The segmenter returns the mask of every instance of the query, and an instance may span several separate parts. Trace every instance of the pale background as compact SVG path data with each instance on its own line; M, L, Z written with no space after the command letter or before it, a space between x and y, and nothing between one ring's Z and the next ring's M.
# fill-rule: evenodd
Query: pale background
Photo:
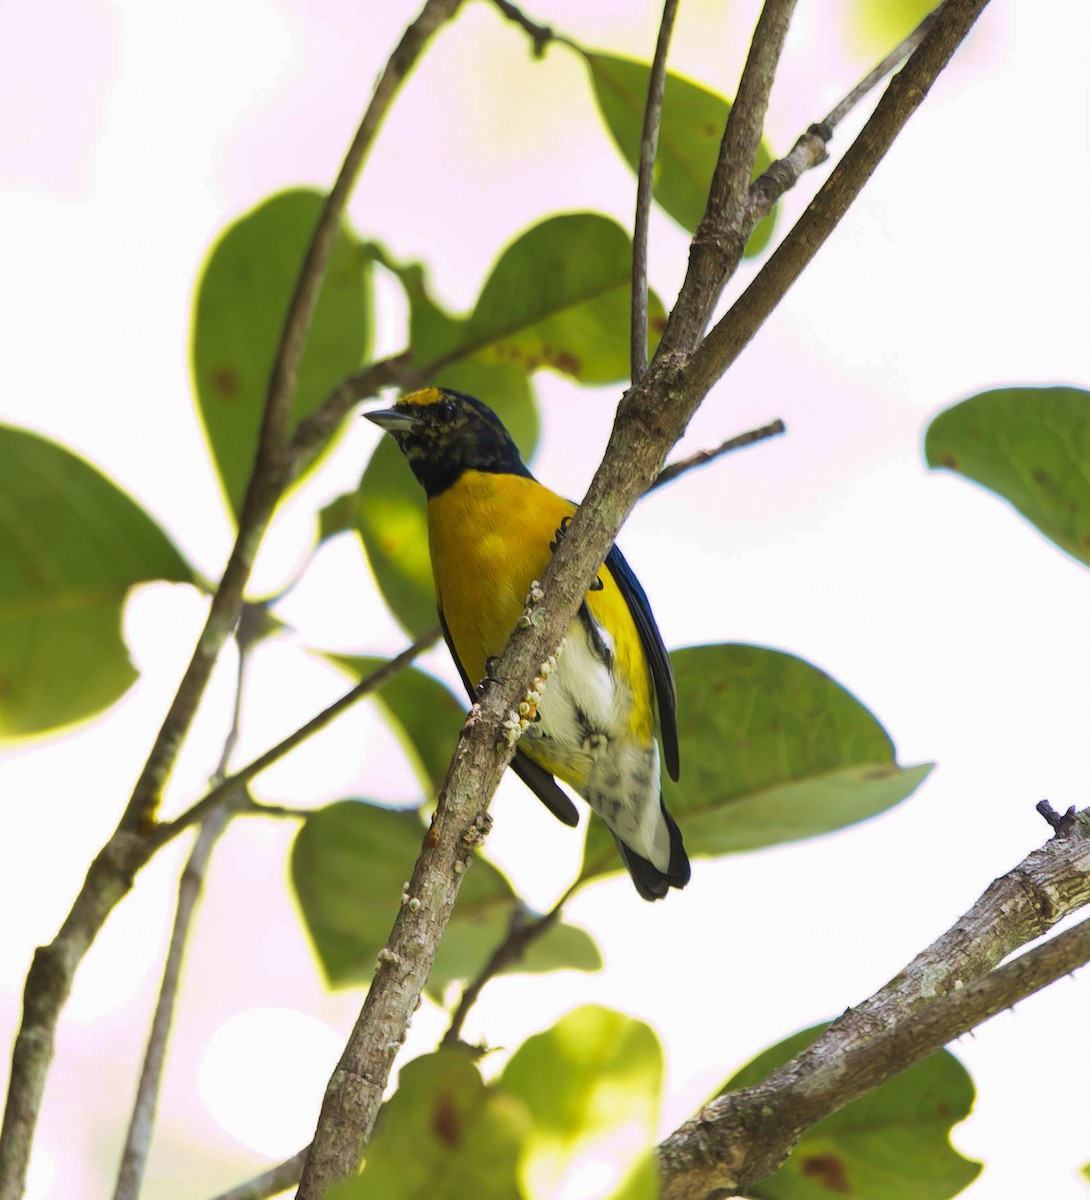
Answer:
M1048 833L1033 804L1086 804L1090 577L991 496L922 466L921 435L933 413L971 392L1000 383L1089 383L1086 75L1090 9L1078 0L992 6L839 231L689 428L685 451L781 416L790 435L693 475L641 506L621 539L649 592L669 646L738 639L788 649L826 669L872 708L894 737L902 763L936 760L940 767L911 801L870 824L811 843L696 866L691 887L658 906L640 904L621 875L578 896L568 915L594 932L608 961L605 973L504 980L488 988L466 1031L507 1048L577 1004L600 1001L653 1022L669 1057L664 1133L756 1050L871 993ZM148 5L73 1L63 6L0 4L0 305L4 334L0 417L52 435L113 475L157 516L201 572L217 577L232 539L190 398L187 361L189 307L200 260L223 225L273 190L302 182L328 186L381 65L416 5L292 0ZM485 4L470 4L415 74L387 124L350 210L358 230L431 265L440 298L465 309L501 245L547 212L591 207L630 221L633 181L597 123L581 65L560 47L534 64L524 37ZM321 1090L361 996L325 993L284 883L292 825L252 820L233 829L217 853L193 944L146 1195L204 1197L294 1151L309 1138ZM0 886L0 1033L5 1059L33 946L52 937L93 854L111 830L193 645L205 604L191 588L156 585L132 598L124 626L142 678L120 705L93 723L5 753L2 790L6 835ZM33 1166L31 1196L82 1200L108 1193L185 849L175 845L143 873L82 967L62 1023ZM957 1146L987 1163L972 1200L1087 1197L1075 1169L1090 1157L1090 977L1080 975L1021 1005L954 1046L980 1091L974 1115L953 1133ZM374 596L355 540L339 539L281 611L302 634L265 645L256 657L238 762L244 762L339 694L345 685L298 646L394 652L405 643ZM409 802L415 786L387 730L362 708L258 781L260 797L305 806L357 793ZM801 3L767 130L777 152L838 99L874 55L842 44L834 3ZM513 782L501 791L489 850L537 905L547 906L576 869L580 843ZM605 441L618 388L590 392L539 376L546 438L535 469L557 490L580 497ZM728 93L733 89L757 6L685 0L670 64ZM314 509L358 479L377 432L358 420L327 469L298 496L259 563L254 589L276 589L306 553ZM532 13L592 47L649 56L658 5L539 0ZM225 660L169 792L175 809L199 793L222 740L232 665ZM660 214L653 223L652 282L670 299L684 271L685 237ZM380 350L399 349L399 299L386 289ZM432 1047L444 1022L423 1009L406 1054ZM604 1195L609 1176L590 1173L563 1200ZM428 665L457 685L443 651ZM797 213L820 171L785 206Z

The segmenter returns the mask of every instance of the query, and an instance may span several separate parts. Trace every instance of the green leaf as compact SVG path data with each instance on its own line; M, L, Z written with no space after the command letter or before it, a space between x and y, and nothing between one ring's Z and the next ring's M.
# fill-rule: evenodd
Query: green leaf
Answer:
M851 26L855 41L863 52L885 54L906 38L935 7L934 0L854 0L854 12L850 14Z
M333 988L369 983L379 950L384 946L426 833L418 811L390 809L358 801L340 801L310 815L299 831L292 850L292 878L305 923L328 981ZM504 876L490 862L477 855L467 873L427 985L429 993L437 998L450 982L476 976L503 939L515 914L527 915ZM564 968L594 971L602 965L595 945L583 932L560 924L541 937L537 953L512 966L513 971L540 972Z
M898 767L889 735L863 705L824 672L792 655L756 646L724 644L688 648L671 653L678 691L681 782L663 781L665 802L681 827L690 855L722 855L816 836L876 815L907 797L928 774L930 766ZM621 867L611 837L599 821L591 821L581 878L587 879Z
M596 213L584 212L553 216L526 231L504 250L485 284L465 330L462 352L469 350L483 362L512 362L528 373L547 367L587 384L608 384L628 377L631 280L631 238L615 221ZM665 312L656 295L649 296L649 330L652 350L665 324Z
M521 1178L528 1196L538 1200L558 1194L567 1178L592 1164L599 1169L615 1166L619 1156L636 1163L620 1195L634 1197L647 1194L637 1190L638 1181L646 1181L646 1162L637 1156L654 1141L662 1083L663 1057L656 1035L648 1025L619 1013L589 1005L567 1015L549 1029L528 1039L514 1054L502 1076L502 1087L525 1103L533 1118L533 1133L525 1144Z
M340 494L319 510L318 519L318 542L323 543L342 533L355 529L358 504L357 491Z
M1081 1173L1086 1180L1090 1181L1090 1161L1081 1168Z
M693 235L704 213L730 105L725 98L681 76L668 72L665 85L657 156L653 178L652 196L677 223ZM650 77L650 65L625 58L602 54L583 54L601 115L617 147L632 170L638 172L644 115ZM769 242L774 224L774 212L757 224L746 247L746 256L758 255ZM766 143L761 140L753 177L762 173L774 159Z
M193 583L194 573L153 519L130 497L90 464L53 442L22 429L0 425L0 737L36 734L88 717L116 701L137 678L121 634L122 609L128 590L136 583L159 579Z
M230 509L237 517L254 462L269 379L292 292L323 203L319 192L294 190L272 196L229 227L214 246L199 281L192 330L192 362L199 411ZM370 350L372 332L371 263L355 236L343 224L336 238L299 371L297 390L291 407L290 428L315 411L343 377L358 369Z
M516 1173L520 1148L529 1126L529 1116L517 1099L496 1088L486 1087L476 1067L462 1053L442 1051L411 1061L401 1068L397 1092L383 1105L361 1175L330 1190L328 1200L496 1200L521 1200Z
M943 1049L808 1129L784 1165L772 1176L749 1189L755 1200L828 1200L829 1196L850 1195L855 1200L945 1200L966 1188L978 1175L982 1165L962 1157L949 1142L950 1129L970 1113L975 1093L970 1075L953 1055ZM770 1073L806 1048L826 1026L817 1026L794 1035L756 1057L727 1083L722 1092L739 1090L762 1082Z
M1090 563L1090 392L1069 387L1003 388L980 393L939 414L931 424L924 439L927 465L956 472L1001 496L1055 544L1082 563Z
M373 697L407 752L429 799L434 799L441 787L466 713L464 705L438 680L414 667L407 667L385 683ZM387 660L374 657L330 654L324 656L360 680L385 664Z

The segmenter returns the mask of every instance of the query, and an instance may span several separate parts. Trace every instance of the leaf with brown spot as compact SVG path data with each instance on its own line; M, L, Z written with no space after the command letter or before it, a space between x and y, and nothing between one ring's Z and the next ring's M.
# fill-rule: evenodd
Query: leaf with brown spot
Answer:
M298 272L324 202L321 193L299 189L273 195L230 225L213 246L199 281L194 305L191 354L198 409L229 507L237 516L252 470L274 358ZM362 364L370 350L372 329L371 262L346 224L338 232L307 339L291 408L291 426L315 411L339 382ZM316 461L316 457L291 481L294 487Z
M801 1173L805 1178L815 1180L824 1190L840 1194L849 1194L853 1190L849 1185L843 1160L833 1154L802 1156L800 1160Z
M1080 562L1090 566L1090 391L1069 387L1020 387L984 391L944 411L933 420L924 439L928 465L953 470L1006 500L1047 538Z
M520 1152L531 1127L525 1105L502 1089L485 1085L474 1063L457 1051L442 1051L410 1061L401 1069L396 1093L383 1105L361 1175L330 1188L326 1200L493 1200L520 1200L517 1172Z
M966 1188L979 1174L981 1165L963 1157L949 1144L950 1129L970 1113L975 1092L969 1075L954 1056L943 1049L805 1131L791 1156L776 1173L747 1191L754 1200L828 1200L833 1196L850 1195L855 1200L948 1200ZM721 1092L735 1091L761 1083L771 1072L808 1047L826 1026L820 1026L799 1032L763 1052L732 1077Z

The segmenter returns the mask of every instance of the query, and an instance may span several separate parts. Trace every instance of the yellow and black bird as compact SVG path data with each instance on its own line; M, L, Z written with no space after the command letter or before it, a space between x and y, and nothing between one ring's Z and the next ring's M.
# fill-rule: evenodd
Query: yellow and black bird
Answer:
M691 870L678 828L663 804L655 716L656 694L665 765L672 779L678 779L676 696L670 663L644 591L615 545L567 632L565 644L537 708L537 718L525 729L511 766L561 822L577 825L577 811L554 777L570 785L608 826L640 896L651 901L687 884ZM394 438L426 493L430 553L442 631L472 701L476 684L487 676L490 660L501 655L521 614L533 582L543 577L553 545L576 507L534 480L500 419L476 398L454 391L428 387L400 398L393 408L364 414Z

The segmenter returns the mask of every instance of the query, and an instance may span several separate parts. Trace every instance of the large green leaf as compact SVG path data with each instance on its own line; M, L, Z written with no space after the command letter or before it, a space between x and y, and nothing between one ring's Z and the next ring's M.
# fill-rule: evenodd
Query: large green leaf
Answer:
M408 667L386 682L373 697L407 751L429 799L433 799L441 788L465 715L465 707L439 680L413 667ZM373 657L332 655L325 656L360 680L383 665L387 660Z
M792 655L756 646L724 644L688 648L671 653L678 691L681 782L664 781L665 802L681 826L690 855L720 855L816 836L871 817L906 798L926 777L930 766L898 767L891 740L874 716L853 696L821 670ZM611 838L600 821L590 822L582 878L589 878L620 867Z
M158 525L135 501L89 464L53 442L22 429L0 425L0 737L34 734L85 718L116 701L137 677L121 635L122 608L128 589L138 582L158 579L192 582L193 572Z
M956 1057L943 1049L808 1129L786 1162L773 1176L748 1189L755 1200L825 1200L838 1195L850 1195L855 1200L946 1200L966 1188L978 1175L982 1165L962 1157L949 1142L950 1129L970 1113L975 1094L971 1078ZM723 1093L753 1086L808 1046L826 1026L818 1026L796 1034L757 1056L724 1086Z
M460 1052L442 1051L409 1062L401 1069L396 1093L382 1107L361 1176L330 1189L329 1200L521 1200L516 1176L520 1147L530 1124L524 1105L501 1089L485 1086L475 1065Z
M694 234L705 210L730 104L725 98L681 76L668 72L665 83L658 151L653 178L652 196L675 221ZM638 171L644 115L651 68L645 63L611 55L588 53L584 57L602 117L621 154L634 172ZM767 245L774 223L774 213L757 224L747 244L746 256L757 255ZM754 175L760 175L774 158L763 140L758 151Z
M975 395L936 416L926 433L925 452L929 466L955 471L1003 497L1059 547L1084 564L1090 565L1090 392L1070 387L1017 388L996 389Z
M292 879L309 934L329 983L335 987L369 983L377 955L386 941L424 838L424 825L417 811L395 810L357 801L340 801L310 815L296 837L292 854ZM454 912L428 980L428 992L437 997L450 982L475 976L503 939L515 914L527 915L507 880L492 864L478 855L465 877ZM510 970L535 972L561 969L598 970L602 964L595 944L584 931L559 924L541 937L536 948Z
M211 251L198 286L192 332L192 360L198 407L231 512L238 515L254 462L267 388L276 350L299 270L324 200L316 191L292 190L271 197L229 227ZM360 365L370 350L372 331L371 260L346 225L337 234L299 371L297 388L291 409L291 425L315 411L333 388Z
M619 1154L636 1163L629 1180L621 1180L623 1197L647 1196L647 1164L639 1153L654 1142L664 1067L661 1048L653 1030L642 1022L602 1007L588 1006L572 1011L549 1029L528 1039L514 1054L501 1077L502 1087L525 1103L533 1119L533 1133L525 1142L521 1181L531 1200L544 1200L557 1194L568 1177L591 1164L600 1167L616 1163Z
M619 224L601 214L582 212L550 217L522 234L504 250L492 270L465 329L462 353L468 351L484 362L512 362L527 372L547 367L589 384L606 384L628 378L631 281L631 237ZM665 316L661 302L653 293L649 298L649 333L652 350L663 328Z

